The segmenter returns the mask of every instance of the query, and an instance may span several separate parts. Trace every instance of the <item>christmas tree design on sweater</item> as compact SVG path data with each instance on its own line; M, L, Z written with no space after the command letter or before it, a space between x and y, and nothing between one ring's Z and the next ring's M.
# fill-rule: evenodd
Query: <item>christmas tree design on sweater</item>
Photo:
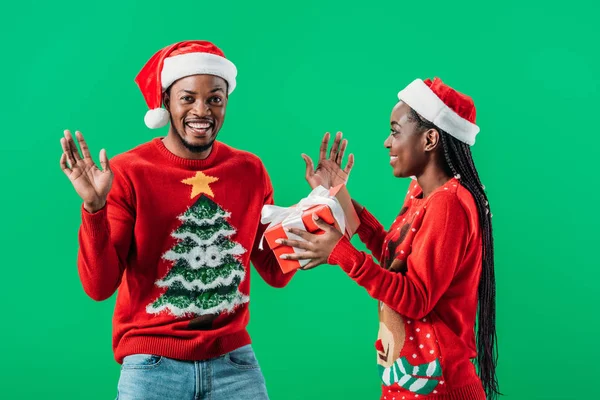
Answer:
M168 289L145 309L152 314L167 312L177 317L191 316L196 318L191 321L190 328L202 329L222 312L231 312L238 306L248 302L249 298L239 291L239 285L245 276L245 269L238 257L247 251L239 244L229 239L236 231L227 220L231 215L203 193L190 208L177 218L183 222L171 235L179 241L163 255L164 259L172 262L172 267L164 277L155 283L158 287Z

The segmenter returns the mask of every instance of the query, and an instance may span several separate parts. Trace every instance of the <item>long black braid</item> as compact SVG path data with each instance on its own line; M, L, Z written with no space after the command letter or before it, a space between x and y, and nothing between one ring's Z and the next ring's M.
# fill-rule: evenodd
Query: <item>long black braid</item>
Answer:
M444 155L446 172L460 179L461 184L471 193L475 200L477 207L482 230L482 243L483 247L482 270L478 290L478 313L477 346L478 350L477 361L478 372L488 399L493 400L500 394L496 371L498 355L496 329L496 307L495 303L496 291L494 268L494 252L491 217L488 200L474 163L469 145L458 140L428 121L419 116L415 111L411 109L409 120L416 122L419 129L423 131L433 129L439 132Z

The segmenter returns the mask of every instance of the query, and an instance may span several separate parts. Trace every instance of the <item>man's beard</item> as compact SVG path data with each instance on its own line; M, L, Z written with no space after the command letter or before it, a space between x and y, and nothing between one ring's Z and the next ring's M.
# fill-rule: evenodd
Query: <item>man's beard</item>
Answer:
M216 139L216 135L214 136L210 142L204 145L192 145L185 140L182 135L179 134L177 135L184 147L193 153L201 153L208 150L213 146L214 142Z

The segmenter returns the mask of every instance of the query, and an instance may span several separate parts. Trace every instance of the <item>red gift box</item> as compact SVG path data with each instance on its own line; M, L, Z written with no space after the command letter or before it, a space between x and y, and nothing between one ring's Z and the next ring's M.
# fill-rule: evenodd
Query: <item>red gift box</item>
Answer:
M290 246L279 244L275 242L278 239L288 239L288 236L281 223L267 229L264 234L269 246L273 251L283 272L286 273L302 267L301 261L293 260L280 259L280 255L294 253L294 249ZM315 213L320 219L328 224L333 225L340 230L335 220L329 207L325 205L317 205L310 208L302 213L302 221L307 232L318 234L324 233L315 223L313 219Z
M273 251L283 272L287 273L307 264L311 260L304 260L300 261L280 259L281 255L294 253L294 248L276 243L276 239L286 239L290 238L300 240L302 239L291 235L284 230L284 223L282 222L268 228L265 232L265 237L269 246ZM331 210L327 205L319 204L306 209L301 214L301 222L299 217L286 222L290 226L302 229L314 234L320 234L324 232L313 221L313 215L317 214L319 218L328 224L333 225L340 231L340 227L337 223ZM355 210L348 192L345 185L339 185L329 190L328 195L336 198L343 212L345 227L345 236L349 238L355 233L360 223L359 218ZM321 188L323 192L327 189Z

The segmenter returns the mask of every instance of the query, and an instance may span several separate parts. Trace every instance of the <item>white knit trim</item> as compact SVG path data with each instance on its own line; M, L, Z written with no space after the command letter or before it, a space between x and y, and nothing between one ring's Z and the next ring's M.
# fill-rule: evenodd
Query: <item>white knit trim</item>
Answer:
M471 146L475 143L475 139L480 130L478 126L465 119L460 116L443 102L421 79L416 79L398 93L398 98L407 104L426 119L457 139Z
M213 217L206 219L201 220L197 218L193 215L185 215L185 213L177 218L184 222L189 221L198 225L212 225L220 218L228 219L232 215L228 212L218 211Z
M232 312L235 307L249 302L249 297L244 295L238 294L233 300L232 302L224 302L216 306L209 309L203 309L198 307L193 303L184 309L178 307L169 303L170 304L163 305L157 308L152 307L152 303L146 307L146 312L150 314L157 314L165 310L169 310L174 316L180 317L191 314L200 315L219 313L222 311Z
M238 256L244 254L246 251L241 245L236 243L234 247L230 249L224 250L219 249L215 246L211 245L204 249L199 246L194 247L188 253L178 253L171 250L167 251L163 256L163 259L170 261L176 261L180 259L186 260L186 261L192 270L197 270L203 268L219 268L222 266L221 261L223 256L227 255ZM209 261L207 263L205 253L212 250L219 255L219 259L213 264ZM197 256L202 257L202 261L198 263L194 262Z
M213 244L216 240L222 236L229 237L237 232L233 229L228 230L226 229L222 229L214 233L208 240L203 240L195 234L190 232L177 233L173 233L171 236L177 239L183 240L187 238L191 238L197 245L202 246L208 246Z
M231 275L225 278L220 277L209 283L205 285L200 279L196 279L189 283L184 277L178 275L168 279L169 280L160 280L155 283L159 287L170 287L173 283L178 282L184 286L188 290L208 290L213 289L220 286L228 286L232 284L236 277L243 279L245 276L245 270L235 270Z
M227 81L228 85L228 94L232 93L236 86L237 69L233 63L225 58L209 53L200 53L196 52L173 56L165 59L161 73L161 84L163 91L172 85L175 81L184 77L199 74L206 74L218 76Z

